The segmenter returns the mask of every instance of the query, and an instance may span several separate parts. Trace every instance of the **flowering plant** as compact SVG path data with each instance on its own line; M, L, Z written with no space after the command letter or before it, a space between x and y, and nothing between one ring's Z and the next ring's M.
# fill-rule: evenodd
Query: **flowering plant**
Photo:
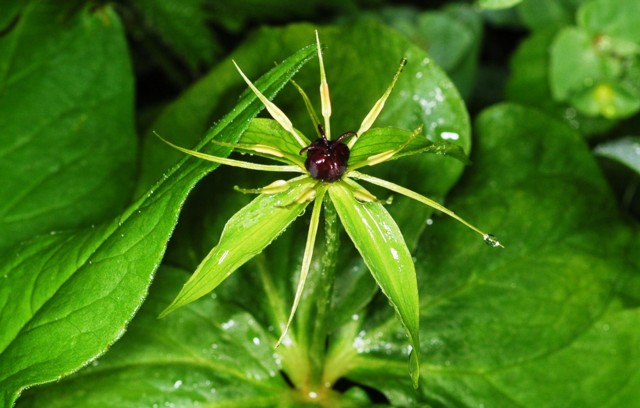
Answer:
M380 200L357 182L365 181L413 199L451 216L482 236L485 242L494 248L503 246L495 237L480 230L437 202L392 182L363 173L357 169L378 164L405 156L426 153L445 154L466 162L466 156L459 146L444 142L433 142L421 136L422 126L412 131L393 128L372 128L407 61L403 59L390 84L365 117L357 131L347 131L332 140L330 116L332 109L319 36L316 31L316 43L320 69L320 91L322 123L316 114L306 93L294 82L303 99L312 120L317 126L317 138L312 142L295 128L284 112L265 97L234 62L239 74L263 104L273 119L255 119L238 143L213 142L240 152L262 156L284 164L264 164L210 155L178 146L163 139L166 143L187 154L220 164L260 171L302 173L297 177L287 180L279 179L264 187L252 189L235 188L244 193L259 194L254 200L238 212L227 222L219 242L207 255L170 305L161 313L161 317L211 292L238 268L263 250L313 202L313 207L297 289L288 319L282 322L282 332L276 347L288 338L289 328L301 299L311 264L323 203L327 198L331 201L347 233L360 253L378 285L395 309L408 336L411 347L410 371L414 387L419 383L419 305L416 275L410 252L398 227Z

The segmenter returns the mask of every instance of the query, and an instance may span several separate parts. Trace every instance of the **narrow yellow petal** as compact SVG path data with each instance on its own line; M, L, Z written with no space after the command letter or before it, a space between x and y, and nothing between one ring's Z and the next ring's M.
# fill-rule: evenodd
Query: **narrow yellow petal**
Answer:
M403 58L400 65L395 74L391 83L382 96L374 105L369 113L365 117L357 133L358 135L362 135L365 132L370 129L384 107L385 103L396 83L399 76L407 62L406 58ZM348 148L352 148L355 143L356 143L357 139L353 138L348 144Z
M246 194L274 194L278 193L283 192L289 189L290 185L288 181L280 179L282 180L277 180L264 187L255 189L244 189L237 186L233 186L235 190Z
M258 97L274 120L275 120L288 132L293 135L296 140L303 148L306 144L293 127L292 123L283 111L265 97L246 76L234 60L233 63L244 80L257 97Z
M489 245L493 247L503 247L503 245L492 235L482 231L439 203L404 187L379 178L363 174L353 170L350 174L351 177L369 182L406 196L431 207L444 213L455 219L482 236L484 241Z
M290 172L305 173L305 170L296 165L271 165L248 162L211 155L188 149L182 147L174 144L164 139L156 133L154 132L157 137L170 146L184 153L209 161L230 166L254 170L263 171L286 172Z
M326 189L321 188L314 205L309 228L308 233L299 280L290 314L287 322L282 334L274 347L278 347L286 337L296 311L302 296L304 287L310 268L319 221L321 210L323 203L323 199Z
M316 34L317 50L320 68L320 87L321 105L322 115L324 119L324 129L325 135L327 139L331 139L330 132L330 117L332 112L330 98L329 87L327 82L323 59L320 41L318 32L316 29L315 34Z

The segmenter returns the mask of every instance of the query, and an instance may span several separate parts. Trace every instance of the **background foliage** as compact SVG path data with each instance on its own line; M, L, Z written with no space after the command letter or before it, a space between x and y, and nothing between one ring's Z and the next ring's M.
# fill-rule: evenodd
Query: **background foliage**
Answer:
M634 0L503 0L400 3L380 0L323 1L249 0L239 2L146 0L133 2L60 2L8 0L0 5L0 388L2 406L237 406L351 406L640 407L640 274L638 229L640 166L640 3ZM217 240L226 220L251 199L233 190L233 185L255 187L274 179L187 158L159 143L152 130L183 146L203 145L216 155L230 152L206 143L214 138L234 142L261 108L233 68L232 59L272 97L305 133L314 132L290 80L293 75L317 103L318 70L312 45L314 29L320 29L333 104L335 132L353 130L388 83L403 55L410 60L377 125L413 129L423 122L429 135L456 134L473 161L470 167L436 154L380 166L376 173L443 202L459 214L497 235L507 248L493 251L454 221L398 197L388 206L414 255L420 288L422 366L420 388L413 390L407 371L407 341L403 330L346 236L332 237L337 251L328 338L309 342L309 348L272 348L280 332L270 325L270 314L284 313L293 296L308 216L289 229L268 249L208 296L161 320L155 319ZM312 282L294 327L298 334L313 333L314 297L322 288ZM324 384L309 384L309 369L322 366ZM322 264L315 262L310 275L321 276Z

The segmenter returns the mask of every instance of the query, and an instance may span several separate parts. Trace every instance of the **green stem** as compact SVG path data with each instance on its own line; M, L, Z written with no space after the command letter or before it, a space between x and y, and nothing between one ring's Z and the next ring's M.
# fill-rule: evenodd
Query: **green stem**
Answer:
M315 296L316 315L312 329L312 337L310 343L310 355L312 360L313 372L312 384L320 387L325 386L321 383L323 378L326 353L326 341L328 333L328 319L333 291L338 250L340 245L339 239L340 238L336 211L331 200L327 198L324 202L325 209L324 214L324 250L322 258L322 269Z

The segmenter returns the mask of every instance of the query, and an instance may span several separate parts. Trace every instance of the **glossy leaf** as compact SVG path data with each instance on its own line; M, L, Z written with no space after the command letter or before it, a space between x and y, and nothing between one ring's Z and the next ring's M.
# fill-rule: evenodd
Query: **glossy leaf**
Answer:
M615 82L606 81L602 82L598 82L576 93L570 100L576 108L588 115L596 116L600 115L606 118L613 119L618 119L631 116L640 110L640 94L636 95L634 90Z
M23 407L66 407L80 404L84 407L129 406L148 407L165 405L186 406L197 404L224 404L231 407L252 406L271 406L288 401L293 404L295 394L290 390L272 356L275 339L245 311L229 302L216 300L210 297L189 305L179 314L173 314L161 320L156 319L159 313L174 296L175 287L179 286L188 275L185 271L165 267L160 269L148 299L124 336L107 355L94 362L84 370L64 380L63 387L53 384L27 392L17 405Z
M639 266L631 252L637 249L637 232L623 224L607 186L585 144L566 126L536 111L512 105L501 105L483 112L475 128L480 140L472 157L475 166L449 205L462 215L477 213L510 244L498 252L478 243L451 220L436 220L425 236L416 255L421 297L420 326L424 363L419 397L413 396L408 380L401 386L404 355L397 342L398 334L387 329L393 317L382 318L381 308L354 332L357 345L363 345L352 379L383 390L397 404L412 405L436 401L447 406L499 405L504 406L632 406L639 396L635 372L640 366L640 355L636 352L638 312L636 299L623 287L634 284ZM389 376L383 376L380 361L385 363ZM374 347L373 339L389 348ZM495 154L506 148L510 154Z
M573 23L576 12L580 2L572 0L538 0L536 1L525 1L520 3L517 8L518 14L523 23L533 31L540 32L545 29L554 28L559 28Z
M594 34L601 35L605 35L626 40L640 45L640 26L638 25L637 16L640 15L640 3L633 0L620 0L613 2L605 0L592 0L584 4L579 10L577 17L579 24Z
M583 88L586 80L595 81L613 78L618 74L621 68L618 63L597 52L593 45L591 35L584 30L574 27L562 29L554 40L551 50L550 72L551 88L555 97L561 100L567 100L575 93Z
M407 333L412 349L410 355L410 373L414 386L418 386L420 353L419 333L418 294L416 276L412 258L401 233L396 224L382 204L375 202L361 203L356 200L347 185L341 182L331 186L329 193L342 224L355 245L382 291L386 295L396 311Z
M305 175L291 181L291 188L281 193L269 195L261 194L232 217L226 224L219 242L203 260L194 273L171 304L162 312L161 317L180 307L192 302L213 290L232 273L243 264L261 252L267 246L296 218L304 211L310 201L297 201L311 189L316 182Z
M123 333L124 329L146 295L147 288L165 250L166 242L174 227L180 209L193 185L217 165L192 158L185 160L113 221L77 232L44 236L4 252L0 258L0 275L6 278L0 289L0 398L5 405L10 405L25 387L57 379L76 370L108 349ZM204 142L218 136L233 143L261 108L254 96L248 95L240 100L237 108L212 128ZM271 97L313 54L313 47L302 50L264 76L257 84Z
M587 136L600 133L607 130L613 126L616 122L600 117L589 117L573 108L567 103L556 100L552 95L550 84L550 60L549 49L552 45L556 36L556 30L551 29L537 31L520 43L519 47L513 55L510 64L511 75L506 84L506 94L507 100L539 108L566 122L570 126L575 129L580 129L583 135Z
M0 250L39 234L89 225L116 215L125 205L132 187L136 149L133 114L133 80L123 29L118 18L110 7L92 11L89 7L74 10L70 4L59 6L39 1L23 2L13 21L7 21L0 36L0 172L2 179L0 194ZM8 11L8 2L3 5L1 15Z
M628 167L640 175L640 137L635 136L622 137L624 138L608 141L597 146L594 150L597 155L614 160Z
M148 30L153 31L153 34L161 38L163 43L169 47L173 53L180 56L194 71L204 63L212 63L215 57L219 56L222 47L207 28L207 24L214 13L206 8L204 0L192 0L182 1L178 3L166 1L141 0L127 5L138 15L143 15L148 21Z

